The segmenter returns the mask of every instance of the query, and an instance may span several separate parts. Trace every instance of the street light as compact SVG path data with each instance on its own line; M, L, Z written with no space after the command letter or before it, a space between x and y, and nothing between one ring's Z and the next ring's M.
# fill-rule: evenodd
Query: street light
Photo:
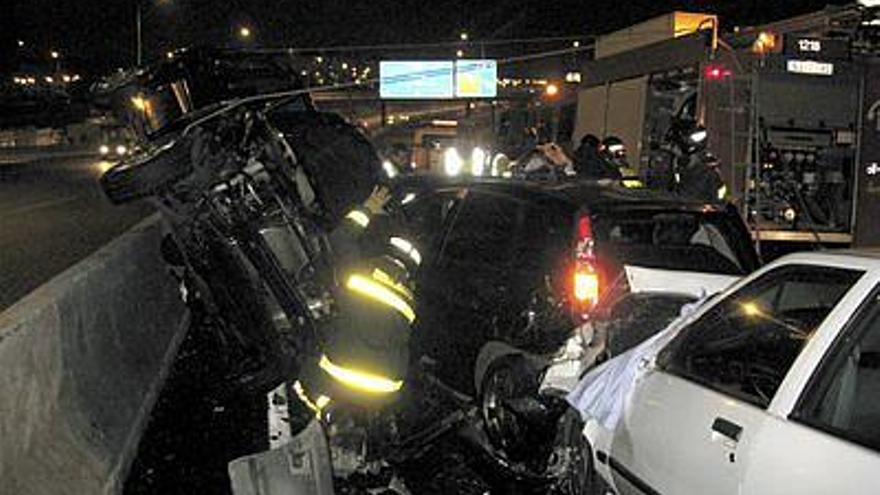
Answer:
M238 33L240 38L245 39L245 40L250 38L252 34L251 30L249 27L245 26L241 26L239 29Z
M469 37L467 32L461 32L460 35L460 40L463 41L467 41Z
M57 50L52 50L50 53L51 58L55 61L55 70L56 72L60 71L60 54Z
M17 44L19 48L23 48L25 46L25 42L23 40L19 39L18 41L17 39Z

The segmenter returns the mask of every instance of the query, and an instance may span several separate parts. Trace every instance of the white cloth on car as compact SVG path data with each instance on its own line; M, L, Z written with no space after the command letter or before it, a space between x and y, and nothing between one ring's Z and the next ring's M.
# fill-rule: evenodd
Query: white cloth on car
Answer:
M628 402L634 385L652 364L657 352L676 336L679 331L701 305L709 299L705 294L698 301L683 306L678 317L663 330L639 345L588 372L568 395L567 400L581 415L583 420L594 419L605 428L611 430L615 428Z

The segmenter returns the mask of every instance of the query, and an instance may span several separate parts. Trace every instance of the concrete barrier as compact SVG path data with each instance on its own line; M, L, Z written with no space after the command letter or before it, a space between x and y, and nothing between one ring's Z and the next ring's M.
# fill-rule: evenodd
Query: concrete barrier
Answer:
M18 302L0 315L0 495L100 494L119 493L151 410L188 323L185 308L179 299L175 281L168 275L159 254L161 228L155 215Z

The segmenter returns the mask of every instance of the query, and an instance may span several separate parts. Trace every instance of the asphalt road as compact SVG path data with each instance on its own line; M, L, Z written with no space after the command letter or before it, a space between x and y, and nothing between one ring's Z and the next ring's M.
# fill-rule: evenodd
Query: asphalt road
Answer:
M146 203L119 207L111 205L104 197L96 180L110 164L93 156L67 154L53 155L33 155L0 156L0 310L4 309L54 276L90 254L148 215L152 210Z

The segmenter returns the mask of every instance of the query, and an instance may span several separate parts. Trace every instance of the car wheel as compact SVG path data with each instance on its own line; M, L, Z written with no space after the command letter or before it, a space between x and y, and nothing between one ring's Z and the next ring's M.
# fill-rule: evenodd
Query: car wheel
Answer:
M492 444L510 458L516 459L524 454L522 440L525 435L525 426L508 405L509 401L536 393L536 386L531 376L532 372L521 355L509 355L501 358L490 365L482 380L480 403L481 411L487 434Z
M553 493L557 495L602 495L596 476L593 463L593 453L589 443L582 434L583 424L577 411L572 408L562 417L558 435L556 452L564 456L566 464Z

